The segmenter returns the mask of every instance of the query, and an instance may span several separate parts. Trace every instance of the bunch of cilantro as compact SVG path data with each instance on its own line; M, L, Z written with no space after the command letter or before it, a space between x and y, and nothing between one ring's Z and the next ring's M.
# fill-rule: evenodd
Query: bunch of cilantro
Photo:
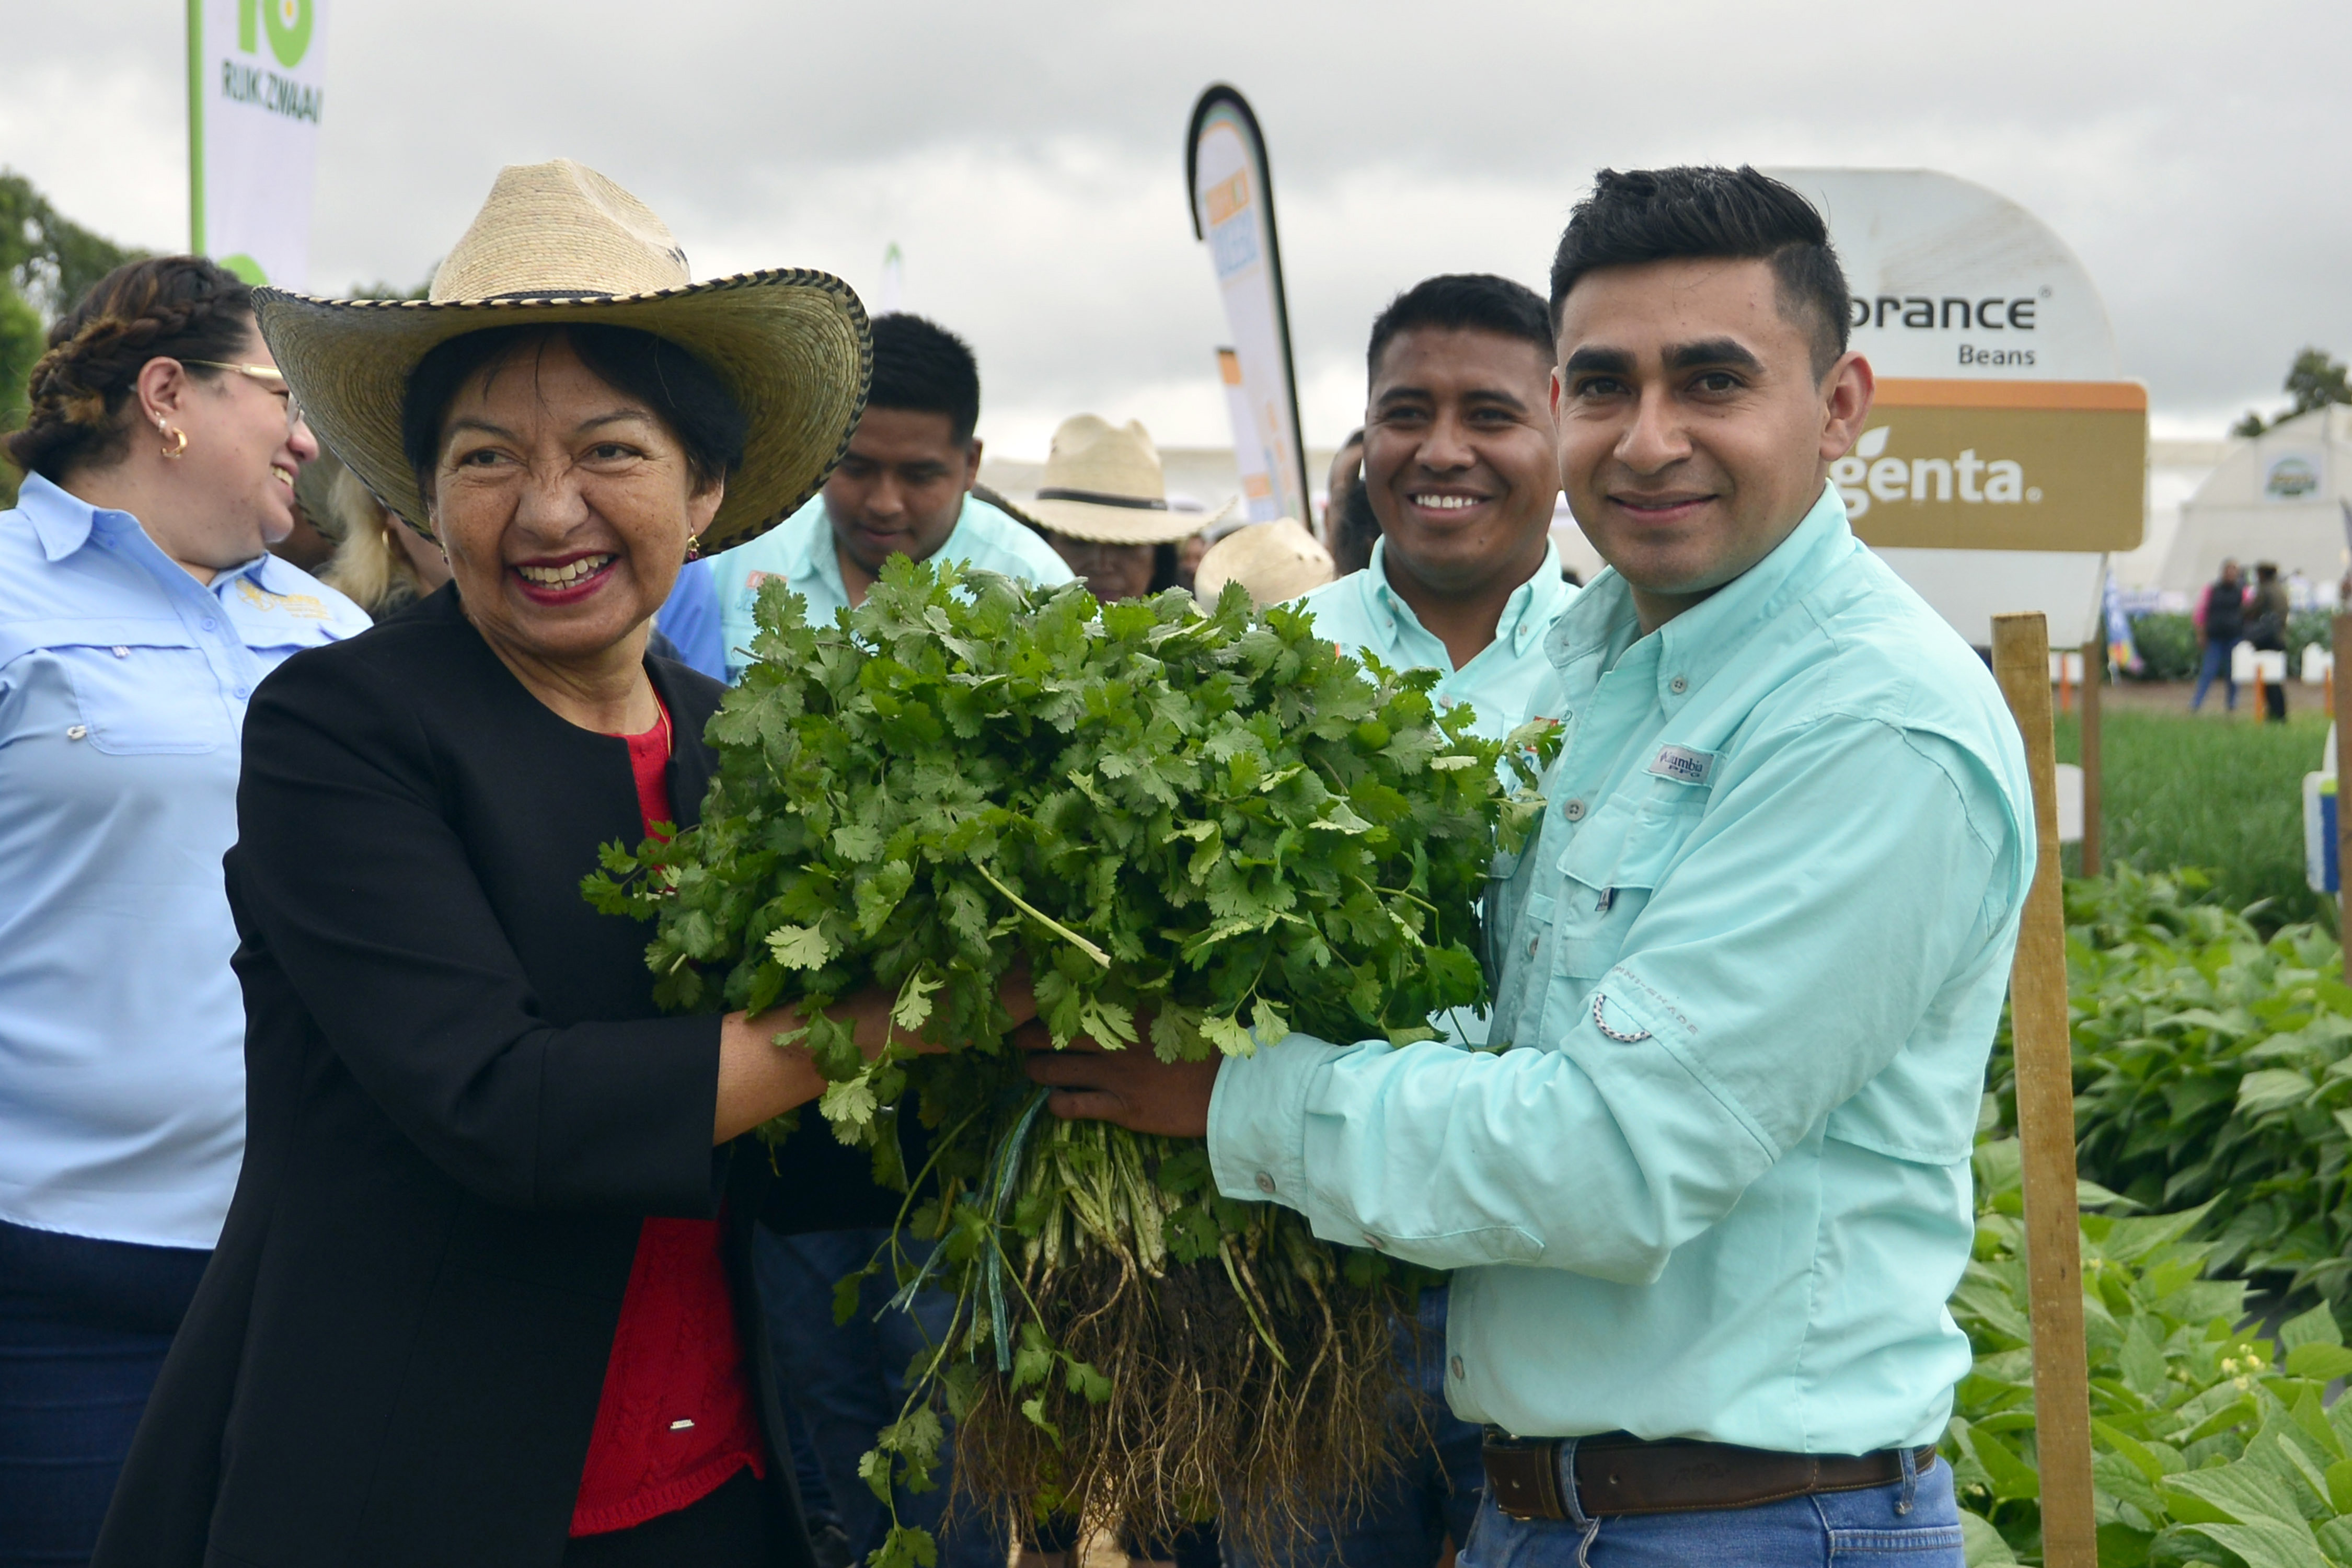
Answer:
M819 1107L839 1138L872 1147L884 1179L908 1185L894 1124L910 1104L931 1132L919 1230L946 1239L937 1257L965 1307L929 1370L936 1384L959 1363L1044 1377L1039 1337L1055 1315L1034 1294L978 1303L990 1258L1036 1286L1040 1249L1068 1235L1138 1256L1087 1215L1146 1213L1154 1237L1139 1255L1185 1265L1217 1257L1245 1293L1234 1247L1255 1207L1216 1198L1193 1158L1126 1159L1160 1191L1153 1202L1079 1191L1058 1155L1066 1131L1018 1147L1034 1123L1034 1093L1007 1040L998 986L1017 963L1029 964L1041 1015L1057 1047L1081 1037L1174 1060L1243 1054L1293 1029L1337 1041L1433 1039L1433 1016L1486 1000L1476 921L1496 843L1513 847L1541 804L1497 776L1505 754L1532 785L1531 754L1475 735L1470 711L1435 701L1433 671L1396 672L1343 656L1291 607L1255 612L1236 586L1205 613L1183 592L1103 605L1076 583L1040 590L1001 576L897 558L861 605L817 626L781 584L761 591L752 664L709 727L720 763L697 827L631 852L612 845L585 890L598 907L656 921L648 954L663 1005L688 1011L800 1005L803 1041L829 1083ZM870 1062L824 1008L870 986L893 994L896 1042ZM1068 1387L1101 1404L1103 1373L1066 1356ZM916 1055L917 1032L948 1043L946 1055ZM1062 1437L1035 1399L1022 1413Z

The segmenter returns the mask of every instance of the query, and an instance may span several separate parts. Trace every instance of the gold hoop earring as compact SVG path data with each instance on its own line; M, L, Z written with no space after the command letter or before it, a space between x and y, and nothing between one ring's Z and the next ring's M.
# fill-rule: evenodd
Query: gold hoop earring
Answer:
M686 544L685 562L691 563L699 558L700 550L699 534L689 535Z
M176 460L184 457L189 446L189 438L185 431L171 428L160 415L157 421L159 433L165 437L170 443L163 447L163 456L169 460Z

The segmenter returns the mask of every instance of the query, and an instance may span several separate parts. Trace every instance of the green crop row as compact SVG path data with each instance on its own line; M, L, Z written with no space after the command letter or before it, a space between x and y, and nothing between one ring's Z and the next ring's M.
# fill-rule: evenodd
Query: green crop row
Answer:
M2352 1354L2324 1304L2284 1323L2273 1336L2247 1332L2244 1283L2210 1278L2216 1245L2188 1239L2208 1211L2201 1207L2149 1218L2086 1212L2082 1225L2100 1568L2207 1563L2227 1568L2318 1568L2352 1563L2352 1403L2327 1400L2326 1385L2352 1372ZM1980 1211L1974 1258L1951 1304L1977 1354L1943 1445L1963 1507L1969 1564L2041 1562L2041 1521L2017 1143L2006 1139L1980 1145L1976 1161ZM2129 1209L2127 1201L2086 1184L2085 1207Z
M2205 1231L2215 1267L2242 1276L2271 1275L2290 1292L2314 1293L2342 1309L2352 1293L2352 989L2344 985L2336 942L2315 924L2289 924L2265 938L2245 916L2212 901L2208 879L2193 870L2150 876L2124 868L2109 878L2068 882L2066 890L2078 1157L2083 1174L2152 1212L2213 1205ZM2005 1024L1988 1078L2005 1129L2013 1128L2013 1069Z

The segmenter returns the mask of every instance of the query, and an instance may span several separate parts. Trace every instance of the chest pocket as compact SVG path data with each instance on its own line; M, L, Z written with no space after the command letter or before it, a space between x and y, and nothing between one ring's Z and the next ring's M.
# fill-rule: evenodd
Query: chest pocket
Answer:
M203 650L192 646L163 642L150 632L148 641L52 647L72 683L89 743L103 753L117 754L201 753L236 743L236 721Z
M1678 785L1639 801L1612 800L1576 832L1558 860L1559 891L1552 915L1553 973L1580 981L1586 990L1619 961L1631 929L1700 821L1708 796L1705 790Z

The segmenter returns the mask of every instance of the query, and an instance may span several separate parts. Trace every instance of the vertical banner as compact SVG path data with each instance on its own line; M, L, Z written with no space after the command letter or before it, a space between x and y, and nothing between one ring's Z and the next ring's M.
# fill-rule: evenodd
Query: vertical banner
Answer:
M1265 478L1265 494L1245 488L1246 514L1253 522L1287 516L1314 527L1297 399L1292 352L1265 142L1253 111L1236 89L1220 83L1206 89L1194 107L1187 134L1187 182L1196 237L1207 241L1234 343L1231 353L1239 372L1238 388L1228 374L1237 461L1246 486L1254 470Z
M188 0L191 246L248 281L302 290L307 285L315 151L322 107L325 68L325 0Z
M1276 515L1275 481L1270 467L1270 456L1264 443L1255 438L1255 426L1239 356L1232 347L1220 346L1216 351L1221 383L1225 391L1231 425L1235 436L1235 456L1241 484L1242 513L1252 521L1269 520Z

